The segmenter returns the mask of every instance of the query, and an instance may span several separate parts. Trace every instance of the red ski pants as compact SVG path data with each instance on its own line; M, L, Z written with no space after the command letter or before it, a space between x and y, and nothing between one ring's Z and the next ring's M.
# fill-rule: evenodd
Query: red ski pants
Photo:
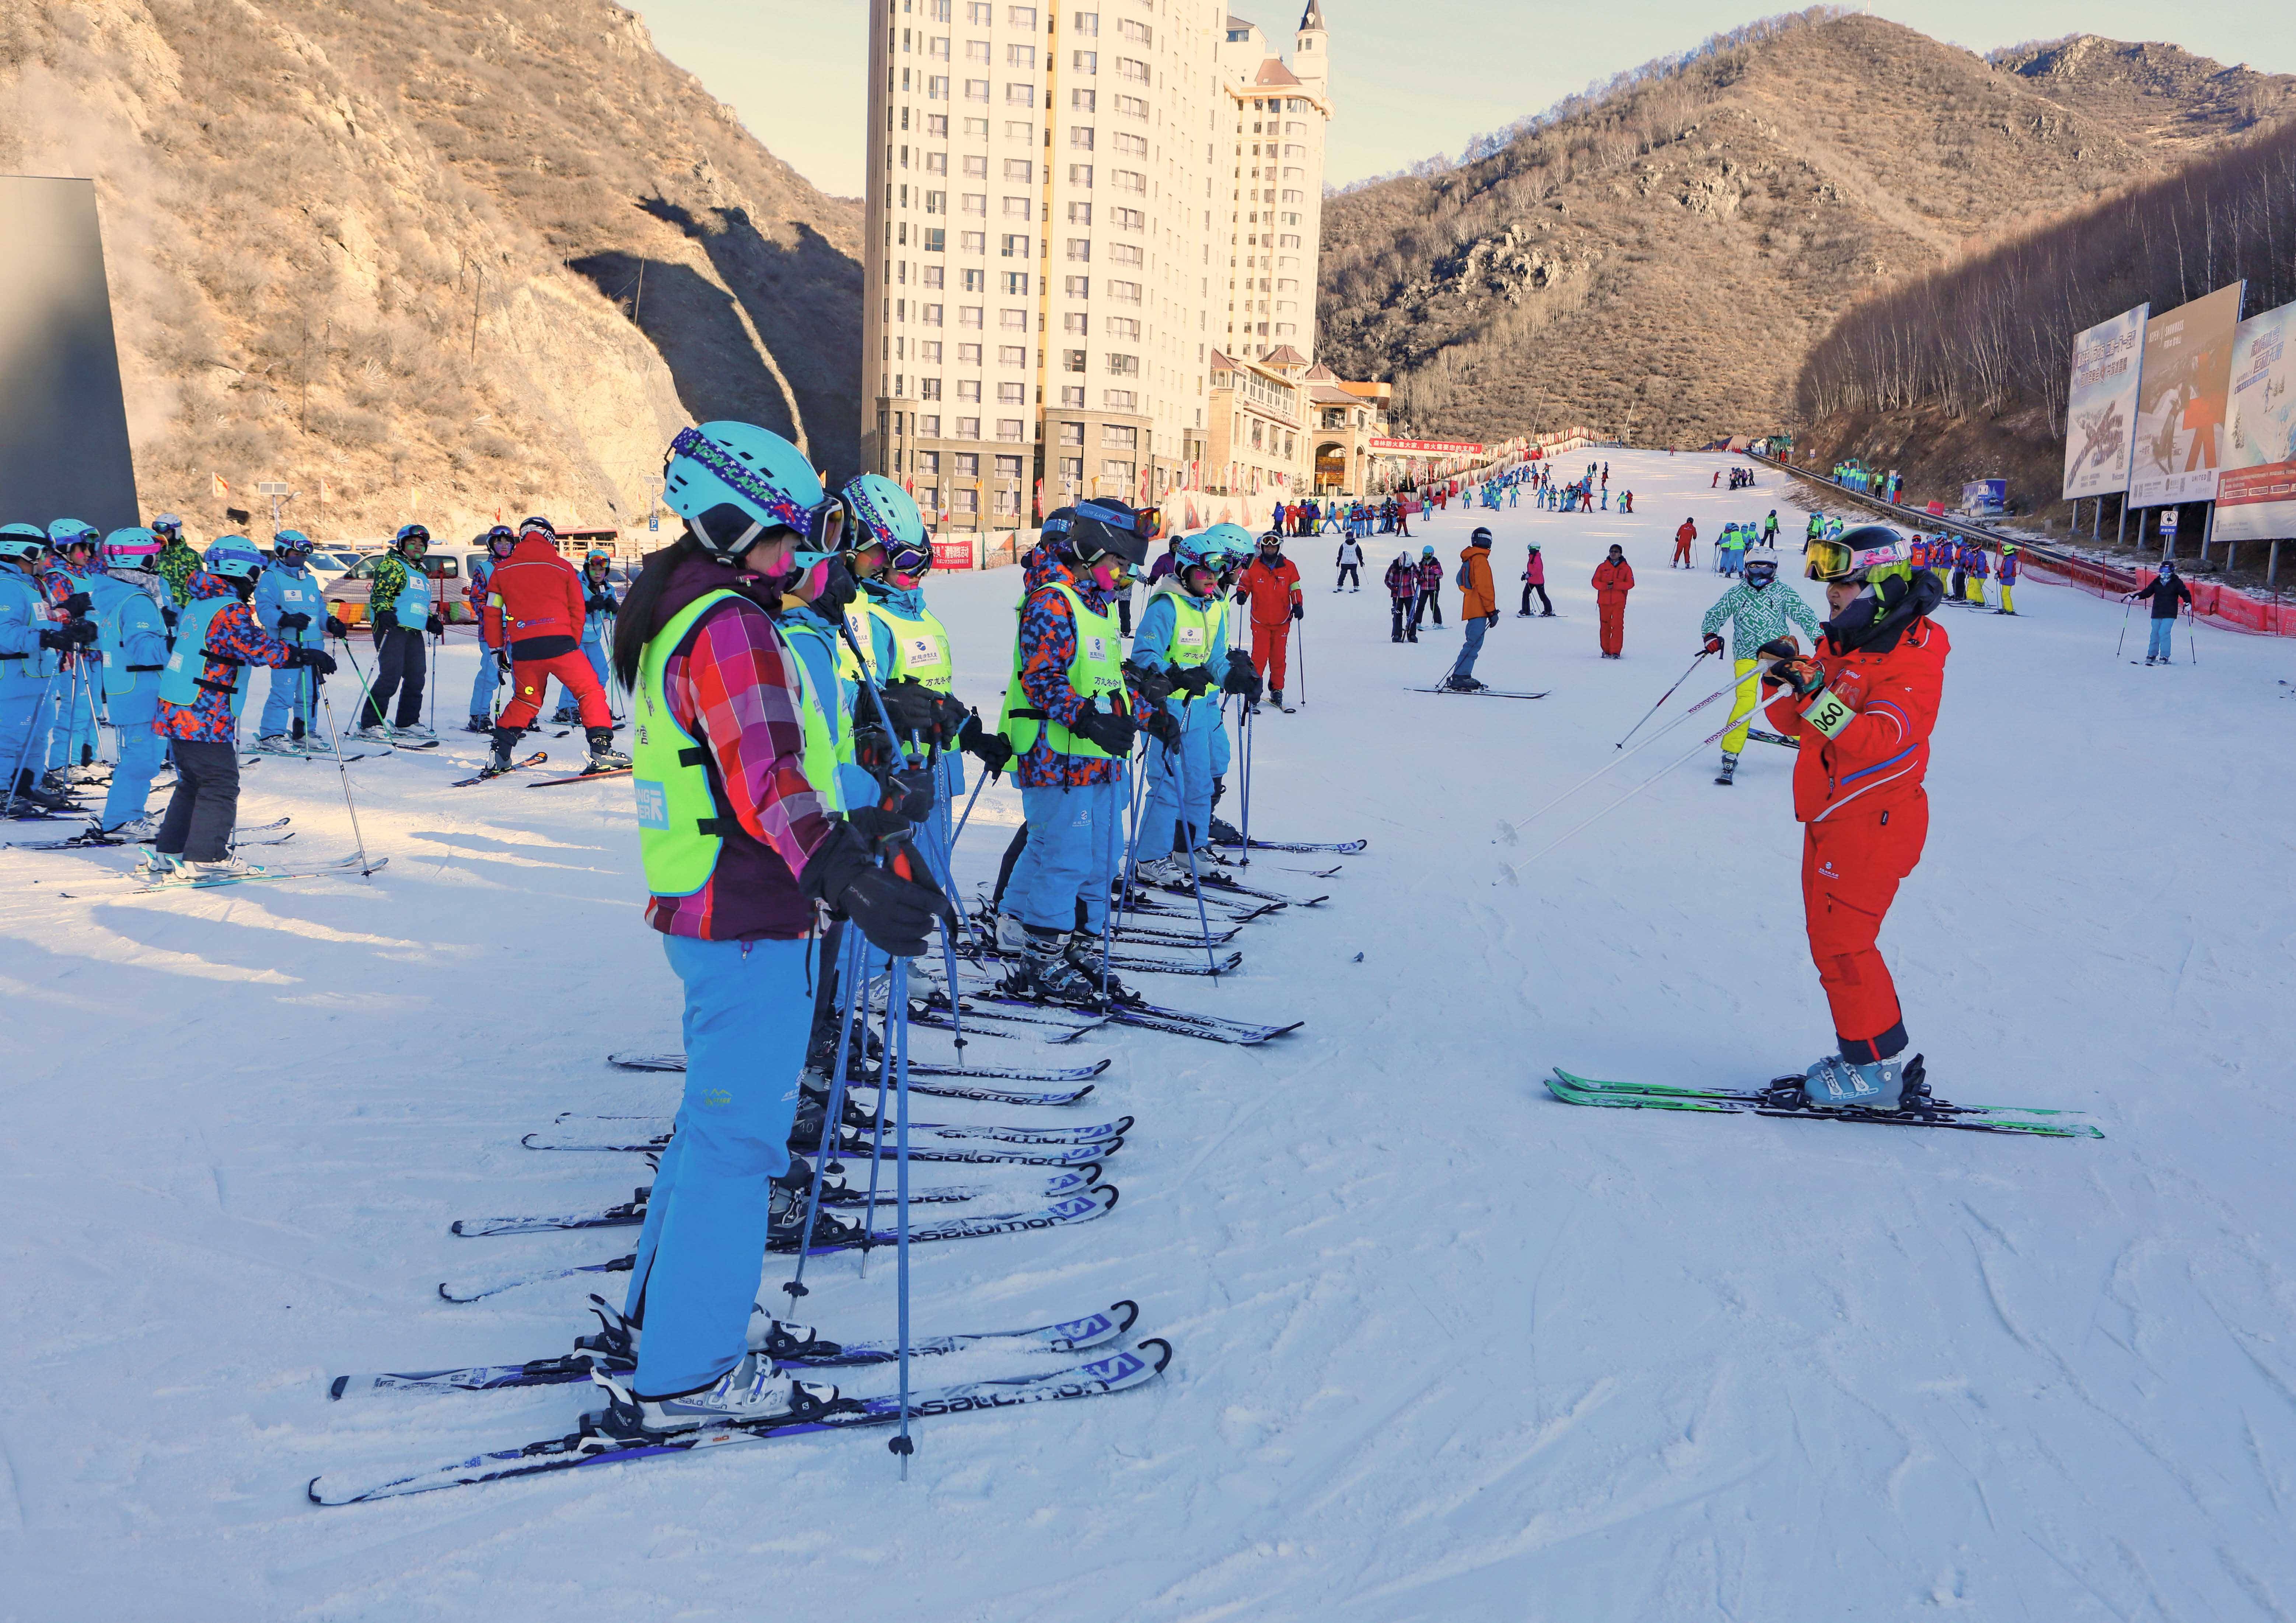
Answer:
M1598 595L1599 635L1601 651L1607 654L1617 654L1622 652L1624 619L1626 599L1622 596Z
M1692 542L1685 538L1677 538L1675 545L1675 550L1671 562L1689 567L1692 563L1691 553Z
M1890 973L1876 946L1879 930L1901 881L1919 862L1930 817L1925 795L1917 791L1913 799L1862 812L1853 802L1827 819L1806 824L1802 885L1810 950L1830 1005L1842 1055L1860 1062L1891 1057L1906 1045L1902 1013Z
M513 662L511 672L514 694L499 716L497 725L520 730L532 725L537 715L548 678L556 677L577 699L584 727L607 727L612 725L611 706L603 688L586 655L578 649L542 660Z
M1281 691L1285 685L1290 622L1289 619L1270 625L1254 619L1251 625L1250 656L1255 670L1261 675L1269 689Z

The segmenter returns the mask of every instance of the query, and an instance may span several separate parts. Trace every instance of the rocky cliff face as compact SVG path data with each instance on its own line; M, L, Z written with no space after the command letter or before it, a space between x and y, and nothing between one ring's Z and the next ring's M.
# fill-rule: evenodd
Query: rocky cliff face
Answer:
M641 526L668 438L689 420L740 416L791 435L832 475L849 473L857 445L859 205L823 196L770 154L690 78L659 56L635 15L597 0L20 0L0 15L0 169L93 176L97 183L143 499L215 534L258 480L281 479L301 492L288 517L324 537L377 534L413 519L456 539L494 520L540 510L562 525Z
M2238 134L2229 102L2272 89L2196 71L2156 74L2145 103L2217 110L2172 118L2174 143L2092 88L2120 58L2092 50L2012 70L1874 17L1810 14L1754 30L1730 45L1624 82L1478 162L1434 176L1405 176L1332 199L1325 210L1322 352L1345 375L1395 378L1399 417L1422 432L1484 436L1586 422L1648 443L1692 444L1729 432L1759 432L1790 421L1800 357L1861 292L1941 264L1967 246L2173 167L2201 144Z

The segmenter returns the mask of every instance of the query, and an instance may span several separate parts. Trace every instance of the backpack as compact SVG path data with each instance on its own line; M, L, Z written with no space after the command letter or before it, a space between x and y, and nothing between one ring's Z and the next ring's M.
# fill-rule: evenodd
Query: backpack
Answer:
M1463 592L1470 589L1471 585L1468 564L1464 557L1460 561L1455 575L1455 586Z

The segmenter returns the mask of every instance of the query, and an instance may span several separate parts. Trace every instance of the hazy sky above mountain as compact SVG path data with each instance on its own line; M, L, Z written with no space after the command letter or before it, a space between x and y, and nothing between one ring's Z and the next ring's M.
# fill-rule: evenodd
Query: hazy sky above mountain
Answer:
M1715 31L1764 13L1733 16L1692 0L1609 0L1597 7L1545 0L1324 0L1337 102L1327 176L1339 185L1439 153L1456 155L1468 140L1654 57L1689 48ZM768 148L825 192L856 197L863 191L867 12L863 0L634 0L662 51L734 109ZM1866 9L1976 51L2082 31L2132 41L2164 37L2198 54L2274 72L2296 71L2296 7L2236 0L2186 0L2169 7L2132 0L1894 0ZM1287 54L1300 0L1275 0L1275 7L1236 3Z

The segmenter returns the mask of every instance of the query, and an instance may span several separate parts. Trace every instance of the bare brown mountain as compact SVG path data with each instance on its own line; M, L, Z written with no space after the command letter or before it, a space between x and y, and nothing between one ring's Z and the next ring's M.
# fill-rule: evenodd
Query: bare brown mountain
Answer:
M2150 46L2138 59L2159 71L2140 78L2120 48L2047 47L2016 71L1878 18L1819 10L1738 30L1689 56L1624 76L1603 94L1574 100L1485 158L1433 176L1405 176L1332 198L1325 208L1322 354L1345 375L1395 377L1399 415L1419 431L1488 436L1583 421L1648 443L1687 444L1790 422L1800 357L1862 292L1934 267L1972 245L2161 172L2246 127L2286 86Z
M291 516L324 536L374 533L412 517L451 535L534 507L583 523L641 522L666 438L687 420L741 416L796 437L833 473L850 470L858 430L850 389L858 366L859 205L817 193L655 48L636 16L604 0L18 0L0 12L0 169L94 176L98 184L143 500L184 512L204 534L226 523L210 475L221 474L243 505L254 480L283 479L303 492Z
M2170 44L2120 42L2088 34L1993 53L1990 61L2023 79L2038 94L2107 122L2120 133L2160 149L2202 152L2296 110L2296 76L2262 74L2242 65L2228 68Z

